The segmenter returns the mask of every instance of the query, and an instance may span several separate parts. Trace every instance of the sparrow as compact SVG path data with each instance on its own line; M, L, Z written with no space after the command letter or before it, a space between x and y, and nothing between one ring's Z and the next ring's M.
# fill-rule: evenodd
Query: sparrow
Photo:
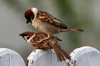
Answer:
M51 34L57 34L62 32L71 31L78 31L83 32L83 30L81 29L70 27L69 27L60 20L53 16L49 13L45 11L40 10L36 8L29 8L29 9L25 11L24 15L27 21L25 22L28 23L30 22L34 27L42 32L46 33L47 35L48 33L48 37L43 40L45 40L51 38L49 37L53 35Z
M41 49L46 50L50 49L54 49L54 50L56 54L58 62L59 61L65 61L67 59L71 60L69 59L71 59L69 55L59 46L61 45L58 45L59 38L58 40L58 38L53 36L49 39L45 40L40 43L36 42L43 39L49 36L45 33L41 32L35 32L25 31L27 32L20 33L19 36L22 36L24 39L26 41L33 46L38 48Z

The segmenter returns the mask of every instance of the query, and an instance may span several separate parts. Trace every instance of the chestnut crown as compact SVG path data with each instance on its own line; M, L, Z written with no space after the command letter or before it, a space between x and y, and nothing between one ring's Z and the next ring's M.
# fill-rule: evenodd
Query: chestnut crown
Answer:
M19 36L21 36L26 40L30 39L30 37L32 37L35 33L34 32L26 31L27 32L20 33Z

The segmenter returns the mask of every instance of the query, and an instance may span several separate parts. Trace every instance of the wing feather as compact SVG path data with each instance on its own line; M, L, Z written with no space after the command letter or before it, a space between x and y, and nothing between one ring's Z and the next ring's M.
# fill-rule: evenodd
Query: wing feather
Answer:
M43 22L49 23L50 24L59 28L64 29L68 28L68 26L63 23L63 22L58 19L54 17L50 14L44 11L40 11L39 10L38 15L37 17Z

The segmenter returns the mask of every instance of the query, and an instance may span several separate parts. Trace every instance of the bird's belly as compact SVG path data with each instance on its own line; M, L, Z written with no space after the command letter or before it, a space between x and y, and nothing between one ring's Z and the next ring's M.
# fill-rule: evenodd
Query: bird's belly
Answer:
M32 25L36 28L43 32L44 32L48 34L55 34L60 32L60 29L50 24L43 22L39 22L41 21L37 22L34 22Z

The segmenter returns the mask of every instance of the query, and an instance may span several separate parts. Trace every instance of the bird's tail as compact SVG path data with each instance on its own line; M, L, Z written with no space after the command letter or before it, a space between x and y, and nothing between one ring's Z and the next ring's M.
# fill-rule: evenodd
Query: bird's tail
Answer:
M60 46L56 44L56 45L53 46L54 50L56 54L58 62L59 61L65 61L67 59L71 60L69 59L71 59L69 55L62 49L61 48Z
M62 29L63 32L68 31L78 31L83 32L85 30L82 29L70 27L66 28L68 29Z

